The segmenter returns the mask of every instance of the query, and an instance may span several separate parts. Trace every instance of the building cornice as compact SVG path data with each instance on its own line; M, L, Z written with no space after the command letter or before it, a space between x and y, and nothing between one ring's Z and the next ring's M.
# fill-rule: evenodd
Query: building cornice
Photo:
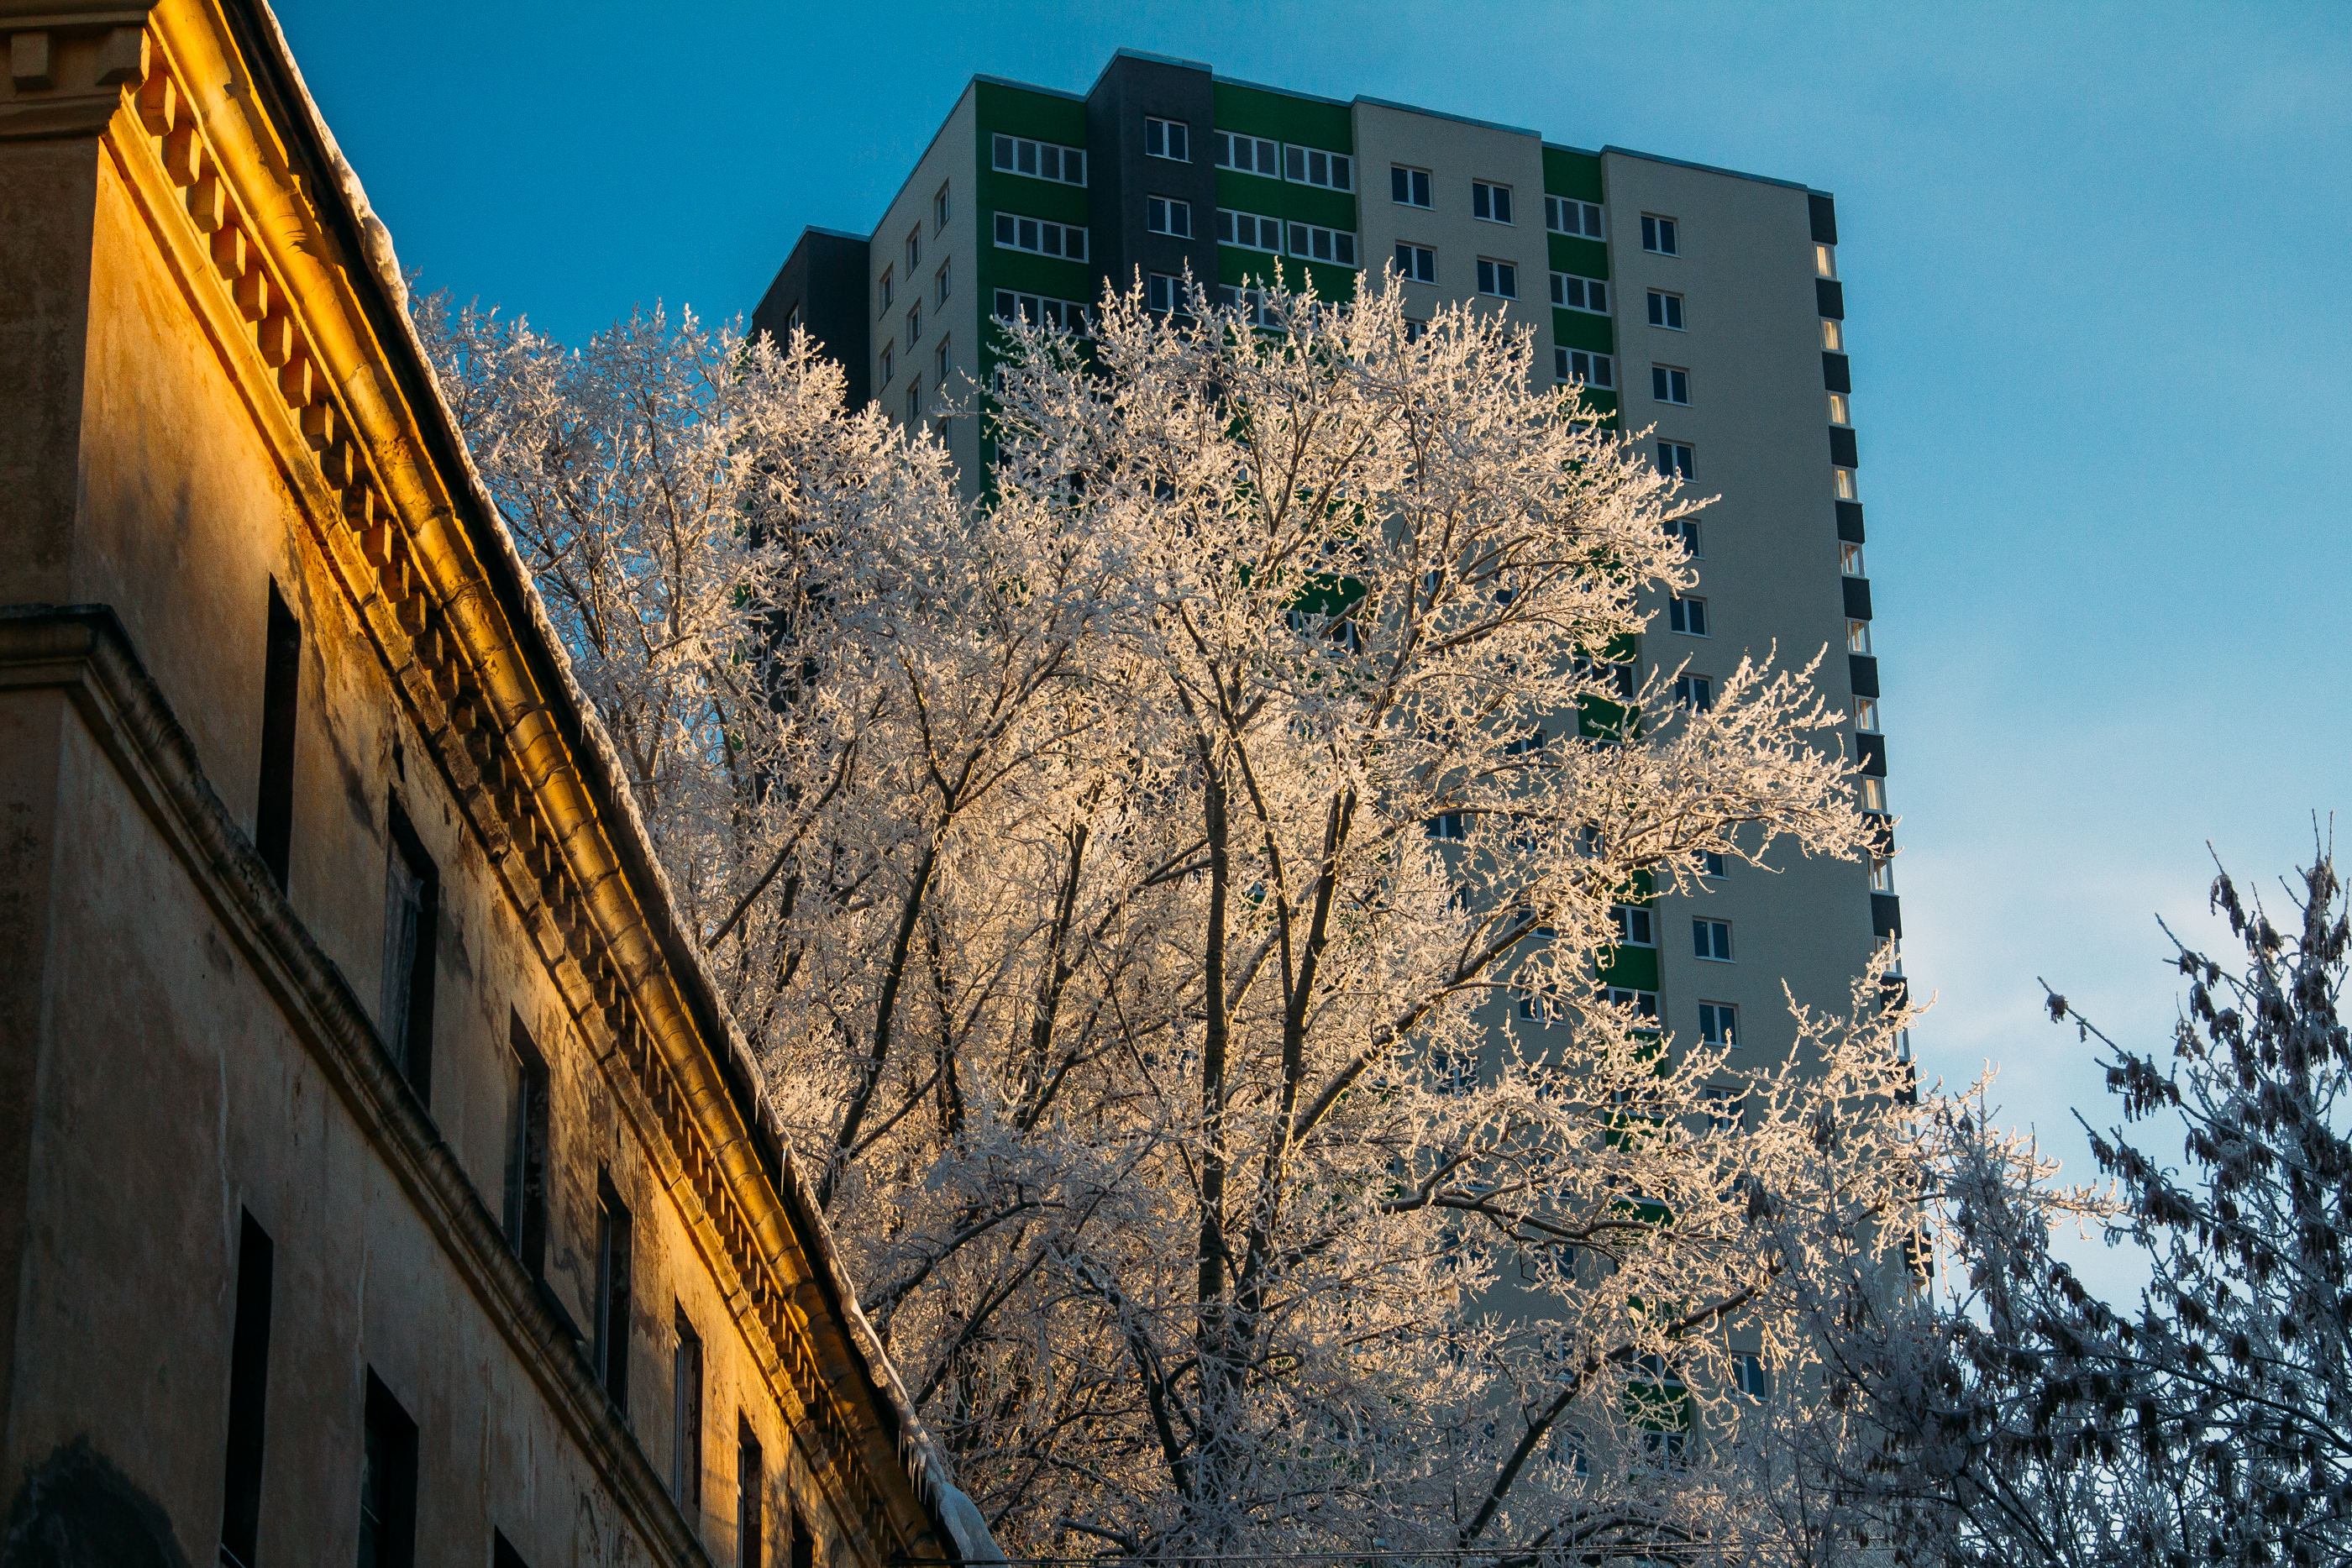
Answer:
M690 934L683 929L614 749L573 679L530 578L468 455L410 325L391 246L304 89L275 20L258 0L163 0L152 7L68 11L0 1L12 60L55 61L0 101L0 137L96 135L278 464L304 528L446 783L575 1022L666 1163L688 1221L821 1485L883 1556L958 1556L937 1513L948 1476L841 1277L824 1228L759 1105L752 1074Z

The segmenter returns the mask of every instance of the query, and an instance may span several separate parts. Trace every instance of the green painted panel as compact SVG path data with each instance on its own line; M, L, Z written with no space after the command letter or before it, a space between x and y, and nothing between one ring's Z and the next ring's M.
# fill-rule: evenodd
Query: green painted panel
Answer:
M1358 203L1351 194L1227 170L1216 171L1217 203L1220 207L1320 225L1337 229L1353 231L1358 227Z
M1583 402L1597 414L1606 415L1612 428L1616 427L1620 403L1616 393L1587 389L1583 394Z
M1550 269L1607 280L1610 277L1608 246L1601 241L1554 234L1548 234Z
M1555 308L1553 312L1554 340L1557 344L1571 348L1614 354L1613 323L1611 318L1586 312Z
M1660 967L1656 948L1618 947L1601 950L1598 967L1602 984L1654 992L1660 988Z
M1085 264L986 246L981 252L982 308L984 314L992 308L992 290L1003 287L1091 305L1096 301L1096 285L1091 268Z
M1087 109L1083 101L1011 85L982 81L975 84L975 109L983 165L987 161L987 134L999 131L1083 148L1087 146Z
M1548 147L1543 150L1544 187L1548 193L1571 196L1596 203L1605 202L1600 158Z
M1360 277L1354 270L1286 256L1278 258L1265 252L1220 245L1218 248L1218 283L1238 287L1249 278L1269 283L1274 277L1276 262L1279 259L1282 277L1296 290L1311 281L1318 298L1334 303L1354 299Z
M988 225L992 213L1002 210L1083 226L1090 222L1087 191L1084 188L990 169L983 166L977 173L979 215L983 226L980 231L984 242L992 230Z
M1352 113L1349 107L1223 81L1213 83L1213 120L1216 128L1283 141L1353 154Z

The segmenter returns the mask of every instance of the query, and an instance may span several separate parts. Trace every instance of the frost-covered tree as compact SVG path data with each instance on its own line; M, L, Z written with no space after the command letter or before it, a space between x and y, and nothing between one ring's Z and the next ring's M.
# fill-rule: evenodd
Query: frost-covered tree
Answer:
M1467 308L1410 324L1394 286L1346 307L1269 289L1262 325L1201 299L1173 319L1107 297L1091 341L1012 325L983 408L995 460L984 500L962 503L938 443L840 407L840 378L810 350L639 320L576 354L476 314L425 316L462 421L591 694L628 754L673 879L768 1067L772 1096L916 1397L1009 1549L1168 1557L1255 1549L1645 1551L1760 1561L1786 1549L1766 1496L1786 1469L1765 1433L1825 1390L1816 1305L1839 1280L1896 1291L1919 1164L1874 975L1860 977L1851 1017L1801 1015L1790 1058L1742 1067L1608 1003L1594 985L1621 902L1691 883L1696 854L1858 856L1869 844L1827 712L1800 673L1743 664L1704 712L1675 706L1670 671L1635 691L1612 656L1643 629L1644 596L1690 581L1666 522L1685 502L1566 392L1530 391L1528 340ZM1508 1315L1494 1305L1504 1267L1529 1285Z
M2109 1195L2056 1189L2025 1146L1989 1130L1981 1105L1942 1108L1936 1170L1952 1274L1950 1300L1846 1343L1864 1368L1854 1427L1813 1449L1841 1508L1889 1528L1910 1561L1980 1564L2258 1564L2343 1562L2352 1552L2352 1367L2347 1360L2352 1295L2347 1234L2352 1224L2352 1045L2339 1014L2348 940L2346 894L2324 846L2288 896L2294 915L2281 926L2223 873L2210 896L2244 951L2235 967L2174 942L2188 997L2168 1058L2117 1043L2053 993L2049 1011L2097 1048L2127 1125L2091 1134L2093 1155L2116 1186ZM2051 1249L2053 1229L2070 1219L2104 1225L2146 1257L2152 1279L2136 1310L2117 1311L2097 1298ZM2147 1132L2183 1134L2184 1169L2169 1166L2148 1146Z

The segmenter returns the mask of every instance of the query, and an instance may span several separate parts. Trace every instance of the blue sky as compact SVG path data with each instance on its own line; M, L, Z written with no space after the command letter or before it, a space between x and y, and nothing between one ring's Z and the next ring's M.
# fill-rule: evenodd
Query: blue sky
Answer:
M2314 5L1348 5L1228 4L827 6L409 4L394 13L321 0L286 0L281 15L308 80L411 269L572 340L656 299L719 318L749 311L804 225L867 229L974 72L1084 91L1118 46L1204 60L1224 75L1346 99L1360 93L1537 129L1556 142L1617 145L1805 182L1837 193L1895 808L1902 814L1907 968L1938 1005L1916 1037L1929 1071L1965 1079L1988 1058L2005 1064L1999 1101L2079 1174L2087 1167L2069 1105L2114 1120L2084 1050L2040 1018L2039 975L2120 1034L2155 1041L2173 1019L2176 991L2154 915L2204 940L2208 842L2234 871L2273 890L2352 790L2341 616L2352 565L2345 479L2352 420L2352 7Z

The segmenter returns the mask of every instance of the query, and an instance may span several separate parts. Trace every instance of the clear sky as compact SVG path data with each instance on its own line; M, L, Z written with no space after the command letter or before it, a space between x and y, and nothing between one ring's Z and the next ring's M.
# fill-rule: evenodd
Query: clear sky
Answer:
M1929 1071L1962 1079L1996 1059L2009 1116L2041 1127L2072 1175L2088 1168L2069 1105L2114 1120L2085 1051L2040 1017L2039 975L2116 1031L2160 1043L2178 995L2155 915L2203 940L2209 852L2273 891L2352 791L2344 608L2352 582L2352 6L2196 5L349 5L346 0L283 0L282 17L311 88L410 267L431 287L513 309L570 340L656 299L722 319L751 309L804 225L866 231L975 72L1084 91L1118 46L1199 59L1227 76L1345 99L1362 94L1528 127L1581 148L1612 144L1803 182L1837 194L1894 806L1901 813L1906 967L1938 1006L1916 1037Z

